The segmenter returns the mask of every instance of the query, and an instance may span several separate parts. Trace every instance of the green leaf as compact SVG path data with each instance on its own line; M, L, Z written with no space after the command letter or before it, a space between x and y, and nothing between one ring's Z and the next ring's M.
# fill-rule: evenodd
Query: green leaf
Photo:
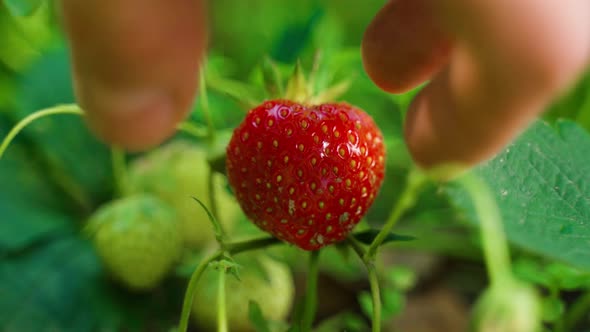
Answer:
M371 229L356 233L354 235L355 238L362 243L367 244L371 244L374 239L376 238L380 231L381 230L375 229ZM390 242L405 241L411 241L416 239L412 236L393 234L395 233L389 233L385 239L381 244L385 244Z
M226 95L236 100L245 108L251 108L256 106L262 101L263 91L259 87L253 86L243 82L223 77L213 75L206 77L206 84L210 90ZM219 112L219 110L212 109L213 112Z
M0 162L0 219L0 254L22 249L41 239L66 231L71 231L72 219L57 213L64 208L60 194L43 176L43 170L38 167L35 158L31 155L31 151L22 145L21 140L16 140L8 149ZM4 137L9 130L0 122L0 137Z
M58 241L52 242L43 249L6 259L0 266L0 325L0 331L87 331L96 329L102 318L97 316L92 307L95 300L91 298L92 290L96 285L100 271L100 265L90 246L87 242L74 238L68 238Z
M546 267L547 274L552 277L553 280L556 287L563 290L571 290L573 291L582 288L590 288L590 273L582 271L565 264L557 263L552 263Z
M270 332L270 329L259 305L256 301L251 300L249 303L249 319L252 324L257 332Z
M79 200L91 205L106 198L112 187L112 176L110 154L108 147L98 141L88 129L82 118L74 115L68 115L41 119L25 129L21 134L31 139L38 148L38 155L43 156L51 168L47 173L57 173L56 181L67 181L66 187L75 187ZM36 111L59 104L74 103L74 98L70 73L69 62L66 50L63 47L47 53L28 70L23 74L19 81L18 106L11 114L15 122Z
M587 247L590 240L590 183L588 175L590 171L590 135L572 121L559 121L554 128L543 122L539 121L534 124L514 142L508 146L492 160L473 170L487 182L495 195L502 214L505 230L510 241L519 246L541 255L571 263L575 266L590 270L590 252ZM453 184L446 188L454 203L466 211L471 220L477 221L468 194Z
M42 50L47 46L50 41L52 31L51 26L51 6L47 5L42 6L36 10L30 12L28 16L23 16L19 15L20 8L16 7L15 4L20 4L25 11L29 1L25 0L16 0L0 2L0 34L2 37L2 46L0 49L0 66L15 72L19 72L28 67L34 60L38 58Z
M44 0L4 0L3 2L13 16L28 16L33 14L44 2Z
M549 275L545 272L541 266L541 264L531 259L521 259L513 262L513 270L516 276L522 280L533 284L543 286L548 288L553 286L552 280Z

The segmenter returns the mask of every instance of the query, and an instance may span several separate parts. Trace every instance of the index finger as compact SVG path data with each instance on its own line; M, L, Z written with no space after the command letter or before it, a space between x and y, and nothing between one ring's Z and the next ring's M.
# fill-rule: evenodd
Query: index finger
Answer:
M199 67L205 52L206 42L205 0L129 0L125 1L111 0L61 0L61 10L65 32L69 40L77 102L86 112L91 129L105 142L133 150L141 150L157 145L174 133L176 125L190 111L197 87Z

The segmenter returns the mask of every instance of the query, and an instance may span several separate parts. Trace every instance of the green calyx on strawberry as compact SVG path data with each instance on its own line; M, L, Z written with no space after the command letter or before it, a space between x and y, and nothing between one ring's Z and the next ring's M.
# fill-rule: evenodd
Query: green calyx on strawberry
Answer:
M115 278L132 290L148 290L158 285L178 260L182 250L182 242L178 228L176 215L170 207L155 197L148 195L135 195L110 202L100 208L91 216L87 229L91 234L97 252L105 266Z
M229 182L243 211L258 227L280 239L306 250L315 250L330 244L344 240L370 208L382 184L385 171L385 152L382 133L369 115L357 108L345 103L322 103L315 105L284 99L273 99L265 102L249 111L243 121L235 130L227 149L226 165ZM301 75L297 71L288 88L288 94L299 101L306 100L317 101L317 98L307 97L307 86L302 83Z
M129 166L130 180L130 191L137 193L150 193L162 200L172 207L177 213L182 236L186 246L192 248L202 248L215 241L211 224L205 211L191 197L196 197L207 206L211 207L208 182L210 167L207 160L207 151L203 147L185 140L175 140L133 161ZM239 213L239 207L230 193L226 189L226 178L221 174L215 173L213 180L215 188L215 198L219 208L219 221L229 230Z
M226 308L229 331L242 332L256 331L249 320L248 309L250 300L257 302L265 319L271 322L280 322L285 321L291 310L295 294L293 275L287 265L264 254L246 253L235 258L236 263L240 265L239 273L240 281L232 275L226 275ZM219 271L209 268L202 277L199 288L195 295L192 310L194 319L198 326L207 331L215 331L217 323L217 283Z

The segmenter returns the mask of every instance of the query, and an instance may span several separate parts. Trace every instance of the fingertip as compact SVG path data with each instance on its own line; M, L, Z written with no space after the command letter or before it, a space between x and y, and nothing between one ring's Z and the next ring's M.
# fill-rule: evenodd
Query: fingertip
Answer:
M373 82L384 91L392 93L401 93L409 91L433 76L447 64L452 46L452 41L442 26L436 19L432 11L431 4L424 0L400 0L389 2L378 12L365 31L361 45L361 53L364 69Z
M183 120L191 108L178 109L168 96L164 94L149 94L137 96L127 96L123 99L110 100L110 105L88 105L86 109L88 126L91 130L100 140L106 144L119 147L131 152L140 152L156 147L174 135L179 122Z

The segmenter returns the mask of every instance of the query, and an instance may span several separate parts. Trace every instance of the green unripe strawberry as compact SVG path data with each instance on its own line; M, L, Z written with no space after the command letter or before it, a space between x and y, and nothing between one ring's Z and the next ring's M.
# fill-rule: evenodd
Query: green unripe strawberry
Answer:
M272 321L284 321L290 312L294 297L294 282L289 266L264 255L244 254L237 257L236 261L241 267L239 271L240 281L231 275L226 275L226 303L228 327L231 332L244 332L255 331L249 319L249 304L250 300L256 301L259 305L265 319ZM206 331L216 331L217 307L217 292L219 271L209 268L202 277L195 296L192 311L194 319L198 326Z
M178 215L182 234L186 245L193 248L201 248L214 240L213 230L206 212L191 197L196 197L208 207L212 207L209 197L208 179L210 166L207 161L206 151L198 145L181 140L177 140L167 144L135 160L129 167L131 191L138 192L147 192L155 195L175 209ZM219 221L228 229L240 211L239 206L225 187L226 181L223 175L215 173L214 178L214 184L216 191L216 201L219 208Z
M88 229L91 233L98 254L106 267L115 278L132 290L147 290L156 286L167 274L180 256L182 249L182 242L175 214L169 206L155 197L148 195L135 195L108 203L97 210L90 219Z

